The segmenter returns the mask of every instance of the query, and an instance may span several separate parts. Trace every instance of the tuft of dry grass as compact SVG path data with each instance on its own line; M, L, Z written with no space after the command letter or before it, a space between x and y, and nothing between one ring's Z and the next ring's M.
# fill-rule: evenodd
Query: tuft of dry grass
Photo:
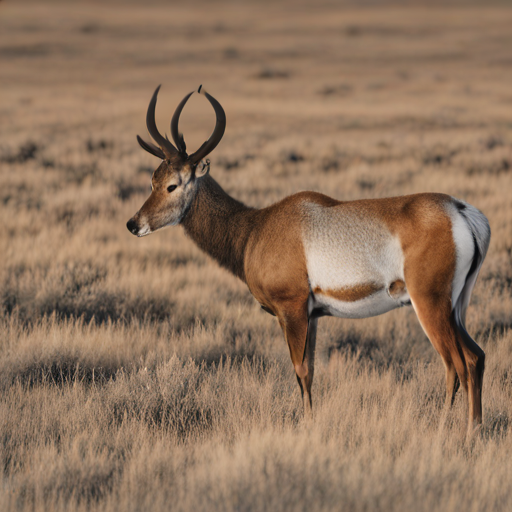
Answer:
M510 510L512 389L512 209L510 198L512 163L512 108L510 59L512 11L507 6L467 7L377 6L363 9L326 3L239 4L199 3L193 8L154 1L143 7L133 3L74 4L1 2L0 10L0 136L0 419L2 478L0 505L1 510L395 510ZM145 107L156 84L164 83L158 106L158 124L164 127L181 96L202 82L225 106L229 122L224 140L211 156L213 175L231 195L259 207L303 189L317 190L344 200L432 191L444 192L471 202L490 218L492 242L468 311L468 330L486 352L483 431L470 445L464 443L466 410L461 392L450 414L443 413L444 377L442 363L424 335L411 308L364 320L323 319L320 323L314 391L314 421L306 422L288 351L276 320L260 310L245 286L209 260L176 227L140 240L129 234L124 225L147 197L155 159L137 148L135 133L144 134ZM213 120L208 106L194 95L184 113L182 127L190 149L207 139Z

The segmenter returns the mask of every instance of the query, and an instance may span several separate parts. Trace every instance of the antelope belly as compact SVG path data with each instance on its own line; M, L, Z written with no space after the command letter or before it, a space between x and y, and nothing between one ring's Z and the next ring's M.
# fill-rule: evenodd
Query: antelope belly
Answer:
M319 310L328 315L344 318L365 318L379 315L409 303L410 299L407 293L397 298L392 298L385 287L371 295L355 301L343 301L321 293L313 294L313 298L312 309Z

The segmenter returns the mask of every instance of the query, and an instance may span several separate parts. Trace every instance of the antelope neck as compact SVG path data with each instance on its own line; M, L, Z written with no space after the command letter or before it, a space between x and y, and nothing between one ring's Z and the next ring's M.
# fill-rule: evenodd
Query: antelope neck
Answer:
M200 179L197 193L189 209L181 223L184 227L186 234L205 252L243 281L246 282L244 267L245 252L248 240L254 226L253 217L257 210L246 206L229 195L222 188L213 178L208 175Z

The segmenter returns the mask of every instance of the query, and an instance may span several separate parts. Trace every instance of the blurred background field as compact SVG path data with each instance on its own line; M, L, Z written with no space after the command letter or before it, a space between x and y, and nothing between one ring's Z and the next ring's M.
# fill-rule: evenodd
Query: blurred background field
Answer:
M422 510L511 510L512 372L512 7L509 3L465 4L294 2L0 2L0 422L2 470L1 510ZM463 444L466 412L461 392L450 416L442 416L445 371L409 307L367 320L322 319L319 324L314 423L303 422L300 395L286 346L276 320L262 311L244 285L203 255L178 226L138 240L124 226L149 194L151 173L159 161L139 148L134 135L146 136L145 113L152 92L162 82L156 119L163 132L180 98L201 84L224 105L228 121L225 137L212 156L211 175L233 196L253 206L264 206L298 190L316 190L343 200L431 191L444 192L472 203L488 216L492 231L491 245L468 311L468 330L486 352L483 432L471 447ZM215 115L203 97L193 96L180 121L189 148L196 148L211 134Z

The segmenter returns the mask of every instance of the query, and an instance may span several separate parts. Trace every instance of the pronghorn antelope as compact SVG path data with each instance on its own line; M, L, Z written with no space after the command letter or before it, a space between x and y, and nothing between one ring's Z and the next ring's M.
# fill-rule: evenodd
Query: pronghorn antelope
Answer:
M468 436L482 421L481 393L485 354L465 330L465 317L472 290L489 245L490 229L486 217L478 210L465 202L443 194L425 193L391 198L342 202L316 192L297 193L263 209L250 208L228 195L209 174L209 161L204 159L219 143L225 130L226 120L224 110L215 99L200 87L198 91L206 96L216 112L216 125L211 137L196 151L188 156L183 136L178 129L180 113L193 92L184 97L172 117L171 132L175 145L159 133L155 121L155 109L159 87L154 93L147 112L147 129L157 145L137 139L143 149L163 160L152 176L152 193L141 208L126 224L130 232L141 237L166 226L180 224L198 246L244 282L264 310L276 316L286 339L307 413L311 412L311 388L313 379L315 343L318 318L327 315L349 318L363 318L378 315L404 305L412 305L426 334L442 358L446 369L446 404L450 407L461 382L467 392L469 407Z

